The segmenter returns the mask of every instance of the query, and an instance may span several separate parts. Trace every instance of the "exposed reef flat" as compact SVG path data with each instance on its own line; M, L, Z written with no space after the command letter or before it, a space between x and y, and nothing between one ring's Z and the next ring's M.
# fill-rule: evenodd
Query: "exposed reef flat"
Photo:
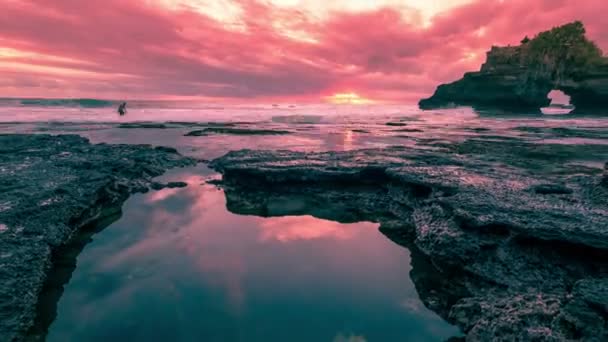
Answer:
M178 127L180 126L175 126L173 127L169 125L162 123L150 123L142 122L140 123L126 123L120 124L116 127L118 128L129 129L134 129L138 128L143 129L162 129Z
M90 144L87 139L74 135L0 135L0 280L0 341L20 341L34 324L39 296L53 264L54 252L77 237L79 231L118 215L123 202L134 192L146 192L153 183L152 178L160 175L170 168L195 164L194 160L179 155L175 149L142 145L124 145ZM182 182L165 185L170 187L183 186Z
M272 216L309 214L321 218L344 222L371 221L380 223L382 232L396 242L408 247L412 252L412 278L425 305L446 319L462 328L468 340L535 340L550 341L572 339L591 341L608 340L608 170L586 167L583 160L608 160L606 148L589 149L585 146L542 145L515 140L493 141L469 140L462 143L436 144L438 150L409 149L398 147L342 152L307 153L286 151L235 151L213 161L210 165L222 174L228 209L236 213Z
M209 127L204 129L192 131L184 135L187 136L205 136L215 134L240 135L281 135L290 134L290 131L280 130L264 129L242 128L218 127Z
M597 46L585 37L585 28L581 22L573 22L539 34L532 39L525 38L519 46L493 47L487 54L487 59L479 71L465 73L463 78L452 83L440 85L430 98L421 100L419 104L422 109L430 109L458 105L472 106L477 109L496 109L537 112L550 104L548 93L553 89L561 90L571 98L571 103L576 107L575 112L588 113L608 114L608 60Z
M525 132L531 135L536 135L548 137L565 138L577 138L600 139L604 139L608 140L608 128L583 128L557 127L553 128L520 126L520 127L513 128L517 131Z
M393 130L393 132L411 133L424 132L423 130L415 128L405 128L401 129Z

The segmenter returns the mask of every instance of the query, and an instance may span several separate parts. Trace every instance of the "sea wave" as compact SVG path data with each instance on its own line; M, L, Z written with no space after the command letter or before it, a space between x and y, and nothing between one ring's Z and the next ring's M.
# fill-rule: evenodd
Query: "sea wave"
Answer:
M94 99L87 99L81 98L83 99L22 99L18 101L21 106L51 107L72 107L95 108L114 107L118 103L113 101Z
M315 124L320 123L324 116L318 115L283 115L281 116L274 116L270 119L274 122L280 123L301 124Z

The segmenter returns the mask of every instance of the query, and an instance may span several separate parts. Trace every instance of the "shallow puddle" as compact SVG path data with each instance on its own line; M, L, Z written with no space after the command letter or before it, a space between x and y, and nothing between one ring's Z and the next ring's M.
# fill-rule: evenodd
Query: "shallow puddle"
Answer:
M122 217L94 237L77 258L77 266L58 304L57 317L49 329L47 341L394 341L439 341L458 334L458 330L424 307L409 276L411 268L409 251L391 241L381 233L375 223L340 224L307 216L268 218L232 214L227 210L223 192L204 182L214 174L203 166L174 172L163 178L184 180L190 185L182 189L167 189L131 197L124 206Z

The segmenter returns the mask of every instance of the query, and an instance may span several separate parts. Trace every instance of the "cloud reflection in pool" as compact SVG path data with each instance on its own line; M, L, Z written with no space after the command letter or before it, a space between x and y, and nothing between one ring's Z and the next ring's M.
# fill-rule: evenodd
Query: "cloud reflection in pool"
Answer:
M78 259L78 266L59 303L57 320L51 325L48 341L164 340L187 341L332 341L354 337L361 341L390 340L435 341L451 336L458 331L423 306L409 277L409 252L384 237L373 223L340 224L307 216L268 218L235 215L227 211L223 192L210 185L202 185L204 177L194 173L186 177L189 187L182 189L167 189L133 197L126 203L123 217L94 238Z

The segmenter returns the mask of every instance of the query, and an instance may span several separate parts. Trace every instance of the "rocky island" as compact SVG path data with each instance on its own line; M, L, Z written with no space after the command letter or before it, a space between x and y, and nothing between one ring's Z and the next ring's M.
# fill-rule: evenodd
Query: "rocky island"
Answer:
M345 223L368 221L379 223L381 231L392 240L410 249L412 266L411 277L424 304L450 322L459 326L470 341L552 341L565 340L606 341L608 337L608 171L575 163L584 150L591 159L608 159L608 151L603 146L593 147L528 143L518 140L486 141L473 139L454 144L432 143L433 150L398 147L341 152L308 153L288 151L235 151L213 161L210 165L222 174L228 209L235 213L260 216L309 215Z
M487 59L479 71L465 73L463 78L452 83L440 85L432 96L419 102L420 109L430 109L462 105L481 109L490 108L518 111L537 111L550 104L548 93L552 90L560 90L570 97L571 102L579 113L608 113L608 58L604 57L601 50L585 36L585 29L583 23L577 21L540 33L532 39L524 38L519 46L493 47L487 54Z

